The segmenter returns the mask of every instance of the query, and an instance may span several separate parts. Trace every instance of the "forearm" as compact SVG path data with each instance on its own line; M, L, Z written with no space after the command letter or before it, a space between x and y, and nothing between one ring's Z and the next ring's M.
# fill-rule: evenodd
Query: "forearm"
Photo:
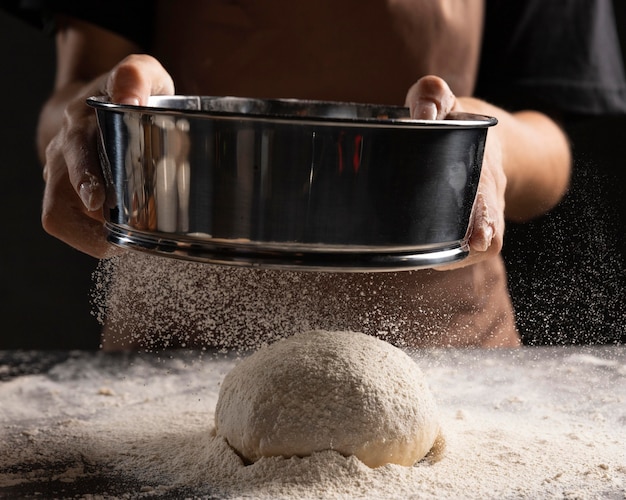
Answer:
M502 116L500 133L503 145L503 164L507 178L505 217L511 221L525 221L540 215L554 207L561 199L568 188L571 168L571 154L568 139L559 126L544 114L528 111Z
M488 139L500 142L503 168L507 179L505 198L505 215L508 220L525 221L545 213L557 204L565 193L569 184L571 165L571 155L569 143L565 134L554 121L545 115L534 111L526 111L511 113L479 100L470 98L459 98L463 110L495 116L499 119L499 124L488 132Z

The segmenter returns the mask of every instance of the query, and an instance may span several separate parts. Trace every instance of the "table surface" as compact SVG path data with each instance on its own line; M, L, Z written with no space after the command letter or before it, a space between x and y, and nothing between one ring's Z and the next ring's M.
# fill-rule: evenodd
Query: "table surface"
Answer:
M372 470L357 467L339 486L344 495L336 495L337 480L330 491L324 478L308 477L306 487L294 483L293 498L309 493L312 497L376 497L463 498L626 498L626 346L528 347L514 350L427 350L411 353L424 372L439 405L447 449L438 463L407 468L396 466ZM170 351L158 353L109 354L102 352L0 351L0 498L72 498L83 495L101 495L106 498L131 497L215 497L244 498L240 487L228 492L219 468L190 473L199 463L214 464L203 448L208 447L220 382L236 361L235 357L189 351ZM268 495L290 497L289 489L271 490L283 479L260 477L269 466L257 463L234 472L253 492L256 485ZM281 459L295 469L308 467L305 458L296 463ZM293 473L303 477L303 469Z

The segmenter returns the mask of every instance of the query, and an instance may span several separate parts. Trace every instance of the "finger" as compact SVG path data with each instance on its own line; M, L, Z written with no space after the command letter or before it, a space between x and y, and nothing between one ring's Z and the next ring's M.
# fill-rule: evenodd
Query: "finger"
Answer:
M469 253L465 259L449 264L437 267L437 270L444 271L472 265L485 259L496 256L502 250L505 225L503 213L503 209L499 208L498 197L493 177L486 172L481 177L481 188L485 191L479 191L476 195L468 227L467 241Z
M99 162L96 143L97 139L95 118L91 109L85 105L83 98L76 100L69 104L66 110L62 132L57 135L47 148L46 159L46 170L52 169L67 170L69 181L82 201L86 209L90 211L96 211L102 208L106 197L105 183Z
M80 251L97 258L104 258L121 252L106 241L106 234L102 212L87 212L70 183L66 173L59 169L49 168L42 206L42 224L46 232Z
M499 236L497 220L493 217L488 203L483 193L479 192L476 197L471 223L472 231L469 239L470 251L481 252L494 251L499 251L498 243L501 239L495 236Z
M167 95L174 94L174 84L172 78L156 59L147 55L131 55L119 63L110 73L105 85L105 92L114 103L137 105L146 105L150 95Z
M456 98L447 84L443 79L430 75L421 78L410 88L407 94L405 105L409 108L412 119L425 119L430 120L443 119L451 112L454 107L456 102Z
M490 135L485 150L478 192L475 199L472 215L471 234L469 241L471 251L482 253L496 254L502 249L505 224L504 217L506 177L501 167L502 163L502 153L497 135Z

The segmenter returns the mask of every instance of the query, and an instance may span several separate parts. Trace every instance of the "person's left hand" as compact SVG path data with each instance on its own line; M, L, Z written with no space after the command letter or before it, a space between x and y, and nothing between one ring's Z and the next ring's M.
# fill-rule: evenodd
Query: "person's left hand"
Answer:
M505 224L504 215L506 179L503 167L501 146L495 126L489 131L486 143L480 180L468 230L470 251L468 257L456 263L435 268L441 270L447 270L470 265L487 258L497 255L502 249ZM435 76L425 76L419 80L409 89L406 99L406 105L410 110L412 119L444 119L450 112L480 112L475 109L477 101L473 99L467 99L468 106L464 107L465 99L456 97L443 79Z

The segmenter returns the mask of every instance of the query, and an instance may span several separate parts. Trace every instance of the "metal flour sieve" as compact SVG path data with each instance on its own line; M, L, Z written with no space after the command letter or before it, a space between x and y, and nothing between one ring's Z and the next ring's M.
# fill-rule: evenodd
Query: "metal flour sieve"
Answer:
M101 164L110 189L113 206L106 215L109 240L119 246L172 257L228 265L336 271L387 271L433 267L463 259L467 253L467 231L478 184L488 127L497 124L496 118L460 113L438 121L410 120L407 108L364 104L276 99L194 96L153 96L147 106L116 105L99 96L86 100L96 111L100 135Z

